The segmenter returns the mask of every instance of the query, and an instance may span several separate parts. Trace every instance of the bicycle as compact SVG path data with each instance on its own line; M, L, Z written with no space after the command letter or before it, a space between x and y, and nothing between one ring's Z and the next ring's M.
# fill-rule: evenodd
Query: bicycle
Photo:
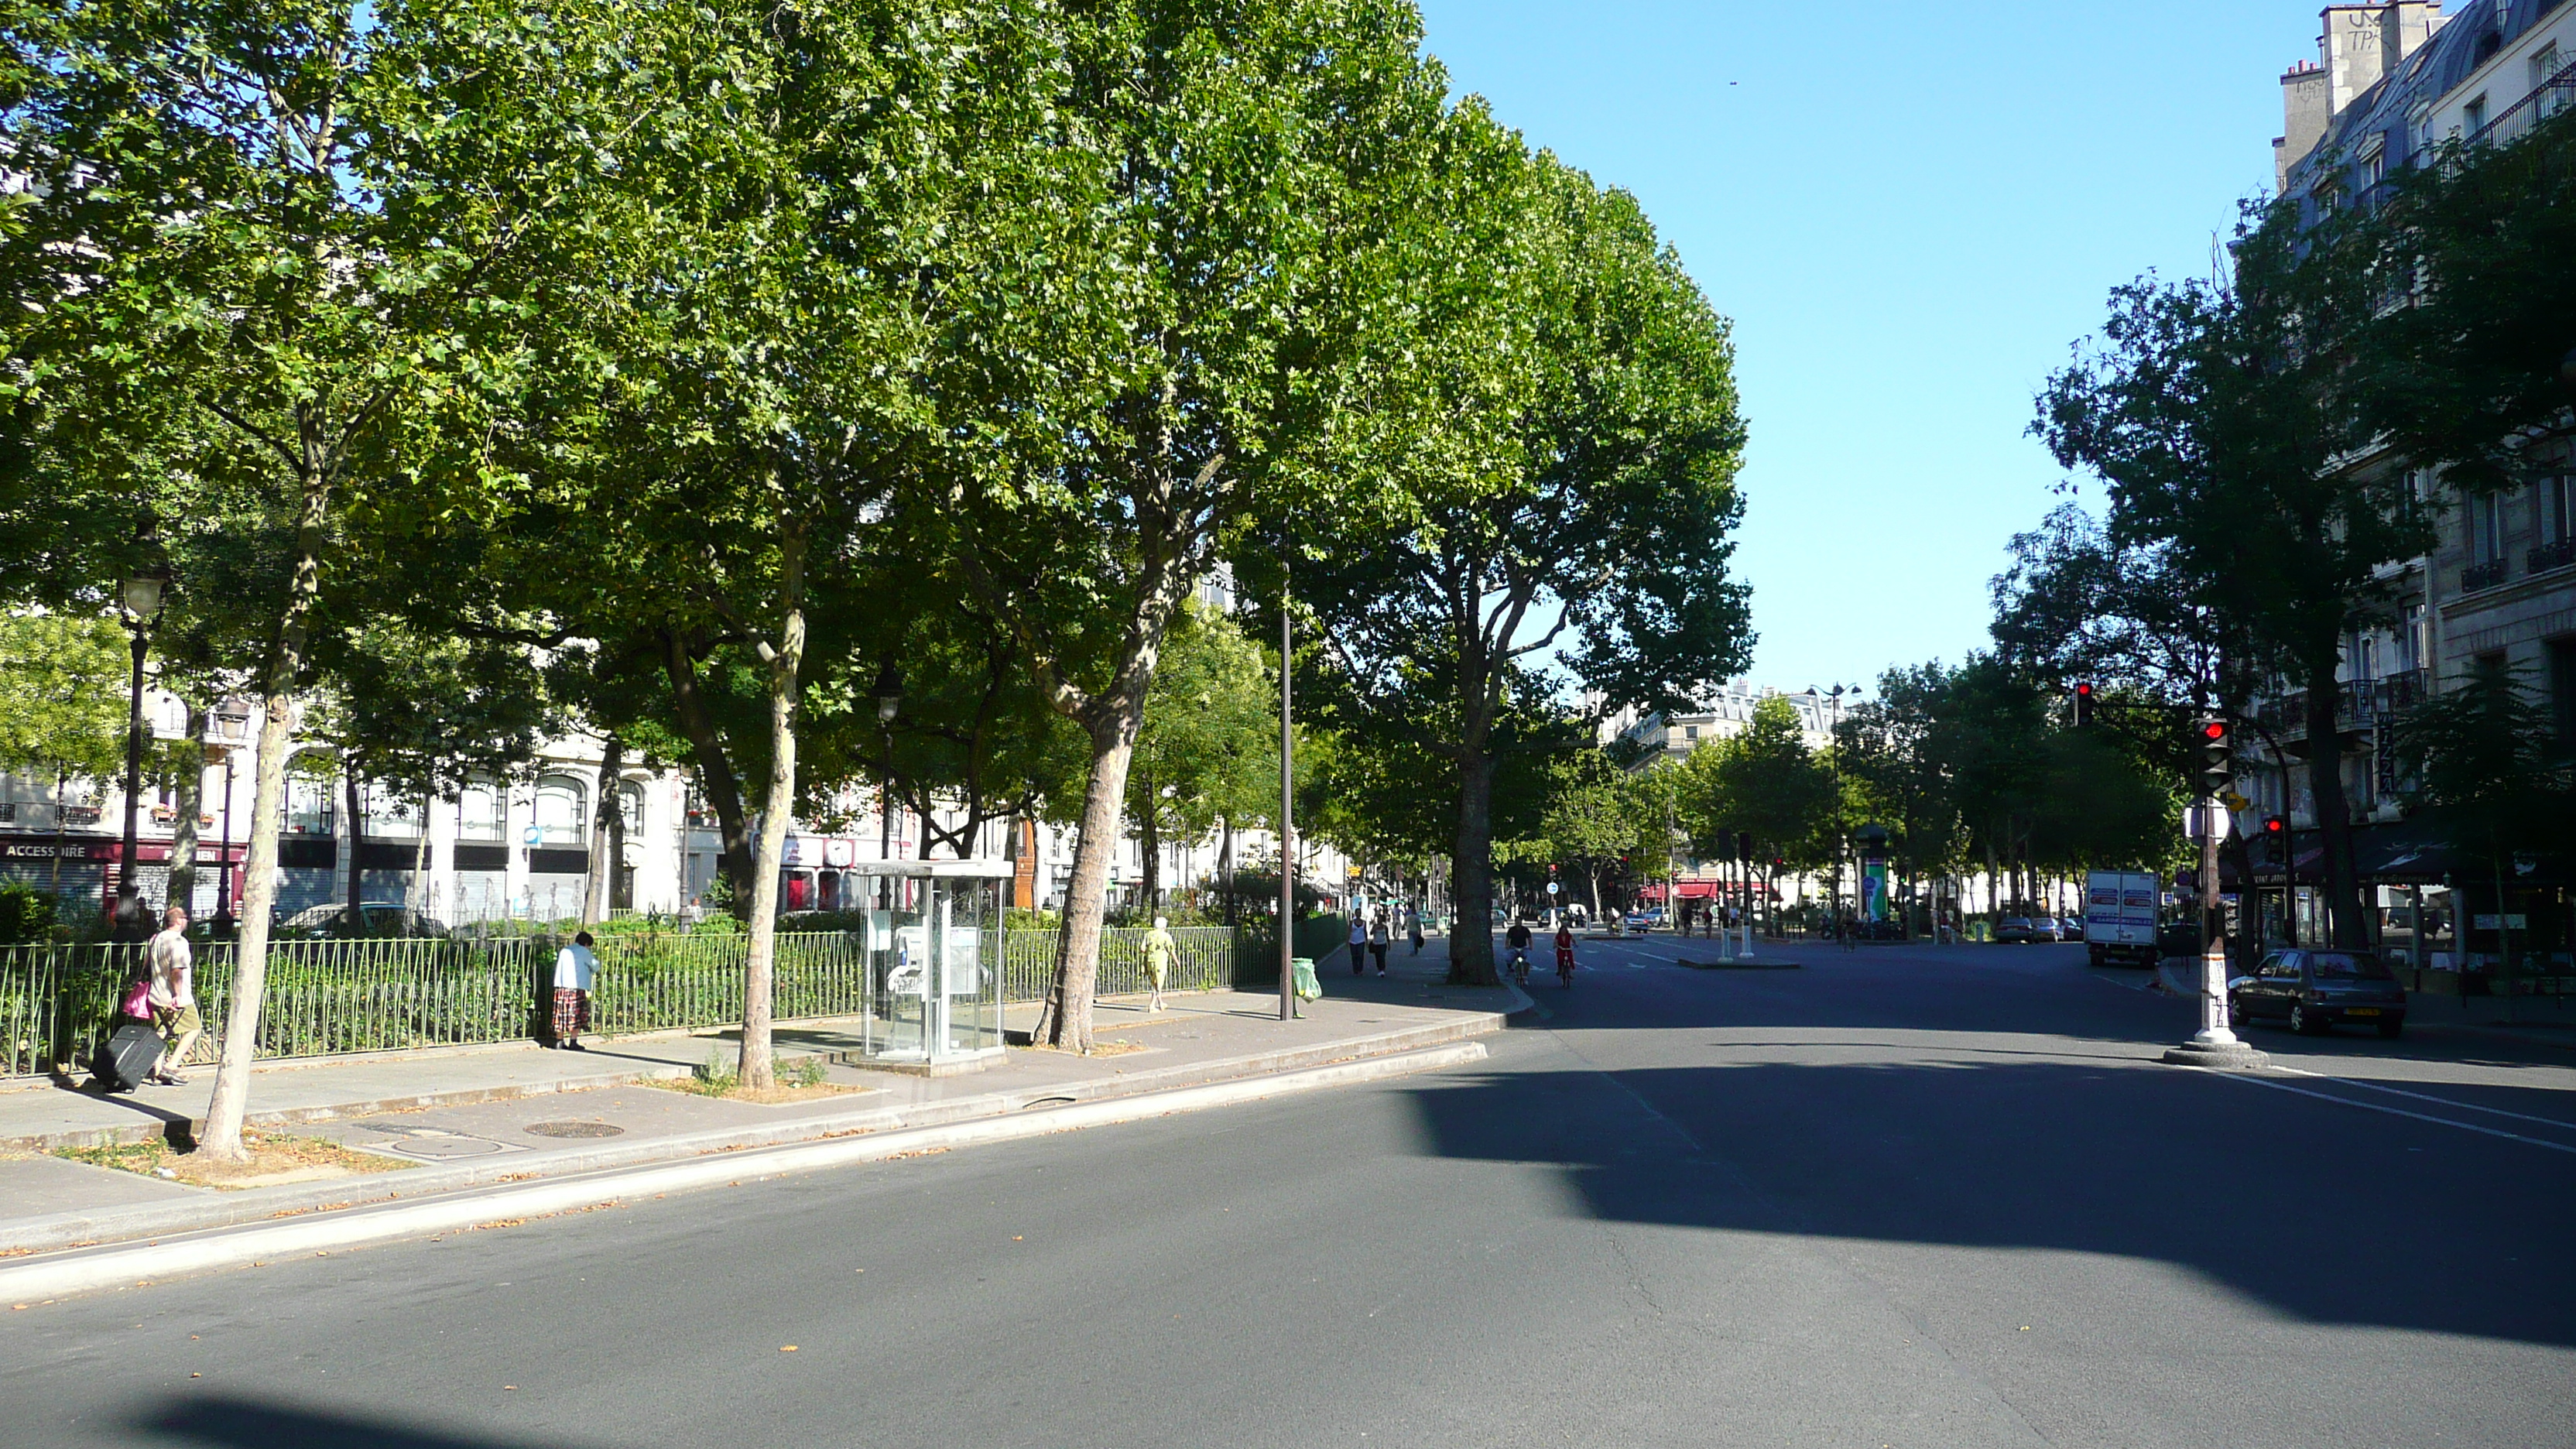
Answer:
M1561 952L1558 957L1557 972L1563 988L1570 989L1575 969L1572 952Z
M1526 948L1514 948L1512 968L1515 984L1524 987L1529 983L1530 965Z

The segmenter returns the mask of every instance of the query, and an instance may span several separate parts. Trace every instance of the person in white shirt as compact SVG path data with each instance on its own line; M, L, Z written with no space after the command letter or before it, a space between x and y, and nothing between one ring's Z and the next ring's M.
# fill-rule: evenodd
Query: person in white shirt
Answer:
M585 931L576 934L573 943L560 950L554 966L552 1014L553 1039L547 1044L553 1048L584 1051L578 1035L590 1025L590 996L596 969L592 935Z
M193 989L193 953L184 933L190 921L186 909L173 905L164 912L164 929L152 938L148 947L151 972L149 999L158 1029L167 1045L149 1078L160 1085L182 1085L185 1080L178 1071L204 1032Z

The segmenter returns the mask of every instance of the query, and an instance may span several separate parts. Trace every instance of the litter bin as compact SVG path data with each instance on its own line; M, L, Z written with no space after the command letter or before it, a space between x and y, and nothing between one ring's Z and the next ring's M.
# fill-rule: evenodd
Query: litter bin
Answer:
M1319 1000L1323 994L1313 959L1295 956L1292 961L1294 994L1298 1002Z

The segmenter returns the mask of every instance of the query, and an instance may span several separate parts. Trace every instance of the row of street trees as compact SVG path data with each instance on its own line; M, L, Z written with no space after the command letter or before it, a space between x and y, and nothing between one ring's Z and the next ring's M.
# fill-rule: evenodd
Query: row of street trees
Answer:
M1737 665L1747 637L1743 591L1724 576L1740 445L1726 329L1639 210L1446 92L1403 0L1156 0L959 8L906 0L834 5L112 0L81 6L2 4L0 270L8 293L0 515L11 610L93 618L127 572L171 577L161 676L192 700L247 691L263 705L236 990L204 1150L237 1155L291 752L301 739L335 743L348 773L428 796L525 754L539 725L577 720L621 759L685 761L724 838L723 870L751 931L741 1074L764 1083L779 868L788 820L873 779L918 808L935 792L984 820L1046 808L1082 827L1044 1039L1085 1049L1106 884L1123 814L1151 831L1264 819L1249 678L1264 656L1227 622L1186 612L1198 581L1230 562L1254 614L1293 611L1322 720L1372 772L1430 786L1403 808L1450 824L1462 911L1483 912L1496 774L1563 743L1563 675L1608 707L1678 703ZM1491 978L1489 941L1453 946L1462 975ZM1151 736L1148 704L1194 718Z

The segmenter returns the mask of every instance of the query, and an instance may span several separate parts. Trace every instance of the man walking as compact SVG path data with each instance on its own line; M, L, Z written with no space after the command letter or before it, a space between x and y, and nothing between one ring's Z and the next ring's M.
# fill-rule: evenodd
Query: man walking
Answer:
M1347 944L1354 976L1363 974L1369 938L1366 911L1360 908L1354 908Z
M553 983L551 1047L584 1052L579 1036L590 1024L590 996L596 968L592 934L585 931L577 933L572 944L561 949L555 963Z
M148 948L151 973L149 996L157 1029L167 1045L148 1080L161 1085L184 1085L185 1079L178 1071L204 1032L193 989L193 955L185 934L190 919L185 908L173 905L164 912L164 929L152 938Z

